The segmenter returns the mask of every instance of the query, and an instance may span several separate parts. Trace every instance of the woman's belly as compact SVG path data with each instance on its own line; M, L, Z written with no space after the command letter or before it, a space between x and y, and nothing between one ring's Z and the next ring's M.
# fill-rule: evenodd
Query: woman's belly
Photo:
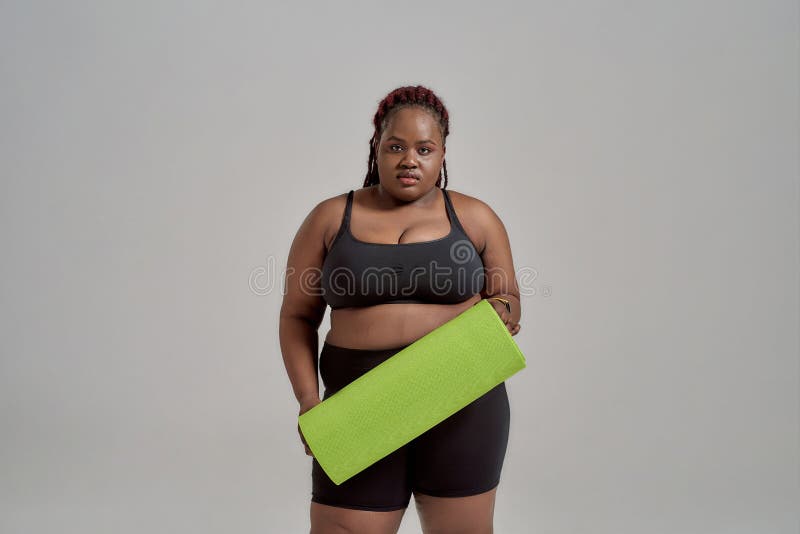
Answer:
M331 327L326 336L325 342L339 347L376 350L388 349L410 344L468 309L482 299L477 293L463 302L455 304L431 304L409 303L384 304L355 308L341 308L331 311L330 321Z

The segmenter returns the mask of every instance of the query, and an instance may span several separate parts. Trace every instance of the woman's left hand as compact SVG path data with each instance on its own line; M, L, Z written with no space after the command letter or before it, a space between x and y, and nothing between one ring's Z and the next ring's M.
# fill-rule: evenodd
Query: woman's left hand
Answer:
M508 311L503 303L497 300L491 299L485 299L488 300L503 321L512 336L517 334L520 330L521 327L519 323L513 323L511 313Z

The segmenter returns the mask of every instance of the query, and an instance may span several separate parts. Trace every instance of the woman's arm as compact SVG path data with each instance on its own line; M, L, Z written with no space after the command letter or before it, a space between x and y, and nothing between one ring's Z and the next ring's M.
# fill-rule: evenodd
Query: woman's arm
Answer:
M486 283L480 295L485 299L489 299L495 309L506 324L511 334L515 335L520 331L521 305L518 286L516 278L510 243L504 224L494 211L485 203L475 198L473 212L478 228L482 228L484 245L480 254L484 265L486 276ZM503 301L509 302L507 307Z
M295 395L301 406L319 402L318 361L318 331L327 305L321 295L320 287L321 268L326 253L324 241L327 200L318 204L306 217L293 240L288 257L284 282L285 291L280 312L279 337L284 364Z

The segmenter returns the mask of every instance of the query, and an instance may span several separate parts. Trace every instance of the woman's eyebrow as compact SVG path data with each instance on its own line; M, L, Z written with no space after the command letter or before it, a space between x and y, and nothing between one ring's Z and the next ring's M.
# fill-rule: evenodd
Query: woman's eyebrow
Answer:
M387 140L396 140L404 143L406 142L405 140L393 135L393 136L388 137ZM421 140L416 143L418 144L427 143L432 144L436 144L433 140L427 139L423 140Z

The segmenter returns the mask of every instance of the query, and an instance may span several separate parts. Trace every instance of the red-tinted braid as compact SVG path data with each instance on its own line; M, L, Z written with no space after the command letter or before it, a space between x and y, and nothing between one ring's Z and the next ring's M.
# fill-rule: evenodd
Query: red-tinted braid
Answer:
M379 183L379 177L377 165L377 145L382 132L393 115L400 109L416 106L426 109L438 121L442 134L443 145L449 132L449 115L447 109L433 91L421 85L400 87L392 91L378 104L378 108L373 118L374 132L370 144L370 150L368 160L368 167L363 186L367 187ZM445 189L448 182L447 178L446 161L442 161L442 171L435 185Z

